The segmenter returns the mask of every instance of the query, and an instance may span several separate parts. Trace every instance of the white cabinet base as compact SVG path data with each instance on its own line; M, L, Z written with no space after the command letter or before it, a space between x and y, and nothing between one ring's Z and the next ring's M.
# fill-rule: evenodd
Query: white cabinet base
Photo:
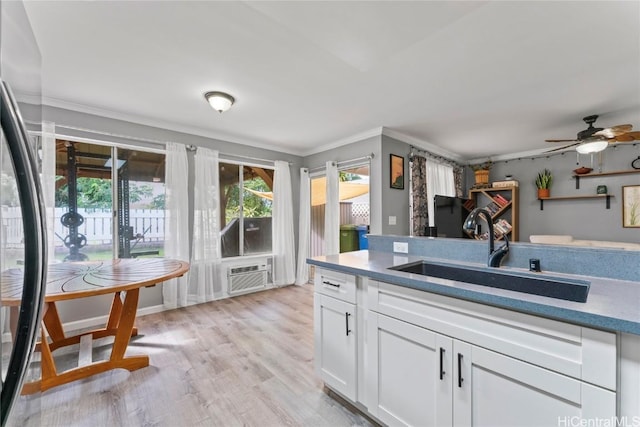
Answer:
M434 426L451 425L452 414L451 399L451 380L452 370L451 363L452 339L427 330L370 311L368 322L369 364L370 370L367 392L370 413L388 425L405 425Z
M457 378L454 385L454 426L544 426L571 425L571 421L565 424L559 423L560 420L594 419L611 419L616 413L616 397L615 393L515 359L474 346L456 341L454 345L454 358L462 354L462 374L464 380L459 388Z
M325 383L349 399L355 402L357 398L357 344L357 338L355 305L324 295L315 293L314 302L314 337L316 370Z

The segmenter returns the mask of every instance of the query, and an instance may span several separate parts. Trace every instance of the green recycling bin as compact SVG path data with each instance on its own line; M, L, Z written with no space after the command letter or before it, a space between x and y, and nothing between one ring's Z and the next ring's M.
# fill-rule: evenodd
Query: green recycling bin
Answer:
M355 251L359 250L359 240L357 226L355 225L346 224L340 226L340 253L346 252Z

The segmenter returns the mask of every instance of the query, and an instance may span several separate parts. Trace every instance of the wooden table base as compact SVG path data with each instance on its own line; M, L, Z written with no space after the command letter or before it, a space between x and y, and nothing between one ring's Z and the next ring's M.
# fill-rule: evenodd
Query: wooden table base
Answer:
M132 371L149 366L149 357L145 355L131 356L125 357L125 353L131 337L137 335L137 331L134 325L139 295L139 287L125 292L124 303L121 298L121 292L115 293L106 327L71 336L66 338L58 313L55 302L46 302L42 322L41 341L35 349L41 351L41 380L25 383L21 394L31 394L110 370L120 368ZM82 359L83 341L89 344L86 350L89 352L87 365L76 367L63 372L58 372L52 352L60 348L81 343L81 353L80 358ZM110 358L104 361L92 362L90 355L91 349L90 340L101 338L115 336Z

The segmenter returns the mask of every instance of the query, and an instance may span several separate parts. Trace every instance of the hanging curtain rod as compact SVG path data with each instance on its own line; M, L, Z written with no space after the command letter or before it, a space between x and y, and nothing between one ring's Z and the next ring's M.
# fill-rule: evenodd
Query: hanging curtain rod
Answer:
M337 167L340 167L350 163L353 163L364 160L370 160L374 158L376 154L372 153L368 155L361 157L348 160L346 160L338 162L334 162L332 163L336 163ZM326 168L326 166L317 166L319 167L311 168L307 168L309 173L316 172L322 170Z
M230 157L249 160L252 160L260 162L264 162L273 164L277 160L259 158L255 157L245 156L246 155L219 152L219 155L226 157ZM196 152L199 147L192 145L186 145L186 150L189 151ZM294 162L288 161L287 163L290 165ZM205 148L207 147L202 147Z
M161 146L165 148L167 143L173 141L165 141L147 138L137 137L126 135L94 130L90 129L73 126L54 123L56 128L60 127L61 128L96 134L98 135L115 138L120 138L135 141L143 142ZM238 154L227 153L219 152L222 156L235 157L263 162L268 162L272 163L276 160L265 159L246 156ZM197 151L197 146L191 144L186 146L187 151ZM41 122L26 121L26 123L34 125L41 125ZM289 160L288 164L293 164Z
M411 145L410 157L412 157L416 154L421 155L424 157L428 158L457 167L462 167L462 165L455 161L439 155L434 154L430 152Z
M130 140L165 146L168 141L156 140L147 138L137 137L126 135L94 130L90 129L73 126L54 123L56 128L61 128L96 134L98 135L117 138L121 138ZM26 121L26 123L34 125L41 125L41 122Z

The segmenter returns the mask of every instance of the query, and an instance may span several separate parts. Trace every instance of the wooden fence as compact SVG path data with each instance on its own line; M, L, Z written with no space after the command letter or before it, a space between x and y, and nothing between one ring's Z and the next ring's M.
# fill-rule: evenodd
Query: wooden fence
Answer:
M113 233L112 211L108 209L77 209L83 217L85 222L79 227L79 232L86 236L88 245L111 245ZM130 214L130 225L133 229L133 235L142 235L145 242L155 242L164 241L165 210L131 209ZM18 245L22 243L23 233L22 215L19 207L2 207L0 214L2 238L6 245ZM61 224L60 217L68 210L64 208L55 208L54 230L56 235L54 239L54 246L63 246L63 239L68 235L68 229Z

